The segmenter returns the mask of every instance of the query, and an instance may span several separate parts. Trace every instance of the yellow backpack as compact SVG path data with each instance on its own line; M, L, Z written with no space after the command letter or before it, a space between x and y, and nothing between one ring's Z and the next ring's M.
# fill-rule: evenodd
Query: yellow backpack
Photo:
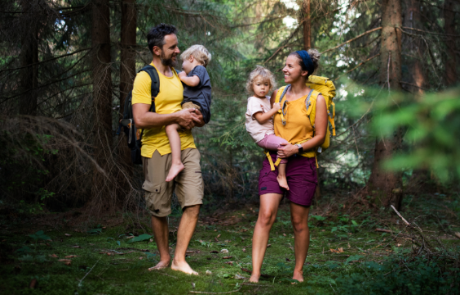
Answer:
M331 130L332 128L332 136L336 136L335 125L335 105L332 101L336 94L336 90L334 84L330 79L323 77L318 76L310 75L306 84L306 85L312 89L307 98L305 102L306 103L307 115L313 128L313 133L315 129L316 108L311 107L316 105L316 97L320 94L325 98L327 106L328 120L329 124L328 125L326 136L324 143L318 148L318 153L321 153L325 149L329 148L330 144ZM283 89L278 101L280 104L283 98L290 86L291 85L287 85ZM280 111L284 125L284 118L282 110ZM332 105L332 112L330 111ZM281 91L282 87L278 90Z

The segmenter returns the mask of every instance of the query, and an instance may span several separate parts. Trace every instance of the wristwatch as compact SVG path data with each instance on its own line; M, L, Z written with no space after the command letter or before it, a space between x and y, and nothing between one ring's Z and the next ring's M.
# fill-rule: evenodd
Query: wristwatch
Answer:
M303 148L301 144L296 144L294 145L298 147L298 153L296 154L302 154L303 152Z

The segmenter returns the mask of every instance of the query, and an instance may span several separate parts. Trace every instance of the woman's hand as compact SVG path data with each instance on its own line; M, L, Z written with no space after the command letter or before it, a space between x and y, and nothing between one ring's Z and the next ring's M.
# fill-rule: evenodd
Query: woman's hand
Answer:
M297 153L298 151L298 147L289 143L281 143L281 147L278 148L278 152L277 153L280 158L287 158Z

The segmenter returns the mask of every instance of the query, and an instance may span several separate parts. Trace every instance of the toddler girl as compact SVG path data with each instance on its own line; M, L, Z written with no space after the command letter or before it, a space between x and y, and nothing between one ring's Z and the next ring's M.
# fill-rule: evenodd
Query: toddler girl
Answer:
M266 95L270 92L269 91L276 87L273 74L267 69L261 66L257 66L256 69L251 72L246 87L248 92L255 94L248 98L248 102L246 115L246 129L254 140L257 145L267 150L276 151L279 146L283 143L289 144L288 142L274 134L273 115L277 113L280 108L280 103L274 103L272 109L270 106L270 97ZM286 169L287 159L281 159L278 169L278 174L277 179L280 186L281 187L289 190L286 178Z

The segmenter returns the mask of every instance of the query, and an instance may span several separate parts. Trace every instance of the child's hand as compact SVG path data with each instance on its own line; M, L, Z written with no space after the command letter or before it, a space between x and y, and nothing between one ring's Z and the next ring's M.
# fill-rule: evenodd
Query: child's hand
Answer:
M183 80L186 76L187 78L187 73L186 75L185 71L181 71L183 72L178 73L178 75L180 79L181 80Z
M281 106L280 108L280 103L274 103L272 109L276 110L276 111L280 110Z

